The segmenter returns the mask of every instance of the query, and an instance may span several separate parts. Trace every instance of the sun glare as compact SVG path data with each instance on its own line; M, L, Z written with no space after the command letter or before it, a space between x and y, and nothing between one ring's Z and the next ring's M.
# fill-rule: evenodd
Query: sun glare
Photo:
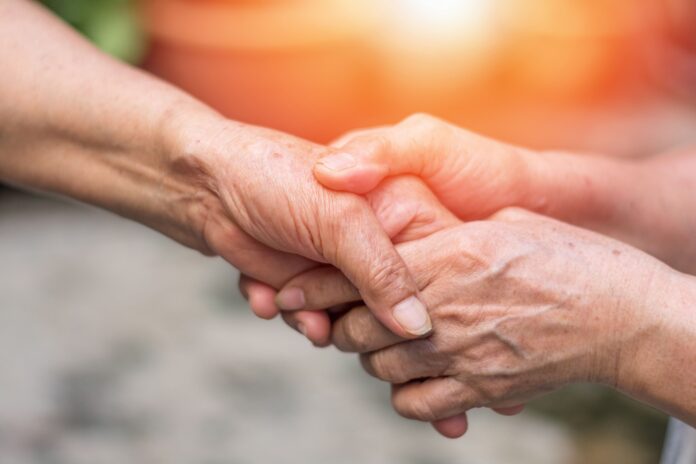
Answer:
M476 39L488 35L492 26L493 10L492 6L493 0L395 0L392 4L395 14L404 22L402 26L417 34L436 40Z

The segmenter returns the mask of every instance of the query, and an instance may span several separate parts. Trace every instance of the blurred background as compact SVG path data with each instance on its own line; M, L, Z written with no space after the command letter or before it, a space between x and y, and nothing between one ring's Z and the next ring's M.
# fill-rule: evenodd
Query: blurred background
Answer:
M0 192L0 341L0 386L0 461L16 463L316 463L656 463L662 443L666 417L607 390L589 386L572 387L536 402L518 418L502 418L485 411L474 411L468 436L452 443L436 436L427 426L402 420L390 412L387 388L365 377L354 358L312 348L278 322L256 321L236 294L236 272L217 260L205 259L143 228L87 207L6 191ZM108 53L167 79L233 118L290 132L323 143L352 128L396 122L413 112L428 112L493 137L539 149L558 148L603 152L617 156L643 156L696 140L696 2L687 0L238 0L43 0L46 5Z

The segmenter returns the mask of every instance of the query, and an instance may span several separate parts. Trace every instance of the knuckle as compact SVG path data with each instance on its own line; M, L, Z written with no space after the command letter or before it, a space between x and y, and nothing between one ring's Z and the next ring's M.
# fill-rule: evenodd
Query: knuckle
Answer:
M420 396L406 401L397 400L393 401L393 407L400 415L406 418L430 422L437 420L438 417L429 397Z
M370 269L368 277L373 298L392 294L396 297L406 290L405 285L409 278L408 270L397 255L394 254L386 256L379 260L379 264ZM396 298L393 303L397 303Z
M385 355L386 351L379 351L364 357L366 363L369 367L368 371L373 375L378 378L385 381L396 384L401 384L409 381L410 379L404 373L400 365L395 363L393 359L388 359Z
M475 389L475 393L474 397L477 406L487 406L506 399L510 392L510 385L504 379L496 378L489 378L479 382Z
M340 351L347 352L363 353L369 351L369 340L366 334L366 328L362 317L352 316L350 314L344 318L340 326L341 328L341 339L337 346Z

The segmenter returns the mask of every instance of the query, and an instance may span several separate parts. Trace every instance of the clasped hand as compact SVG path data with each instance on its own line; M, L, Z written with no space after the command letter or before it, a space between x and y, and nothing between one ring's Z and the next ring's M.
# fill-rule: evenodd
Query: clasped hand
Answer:
M284 319L320 347L332 343L342 351L359 353L366 372L393 385L393 406L406 418L432 422L441 433L454 438L466 432L466 410L477 407L491 407L504 414L516 414L527 400L573 382L595 382L621 388L636 382L625 367L635 362L647 333L663 322L652 310L665 294L656 290L646 297L645 290L667 288L676 274L656 259L616 240L514 207L524 194L526 152L484 139L429 118L418 117L393 128L358 132L340 141L342 153L318 163L314 173L326 186L363 193L414 277L420 295L429 310L434 332L428 337L407 341L380 323L352 283L334 267L316 267L287 281L277 296L272 288L245 276L240 280L242 291L252 299L252 309L275 307L270 298L285 310ZM424 181L409 177L383 178L417 173ZM339 314L332 325L327 311Z

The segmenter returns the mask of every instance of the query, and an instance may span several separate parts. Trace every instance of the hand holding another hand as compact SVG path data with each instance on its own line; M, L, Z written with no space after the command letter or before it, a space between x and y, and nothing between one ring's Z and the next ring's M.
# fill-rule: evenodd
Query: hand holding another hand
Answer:
M348 193L332 192L322 187L312 175L312 166L327 149L279 132L223 121L185 129L188 142L177 162L178 170L201 185L193 214L198 234L211 251L224 257L248 276L278 287L291 276L321 264L330 264L341 270L361 292L361 298L368 302L382 322L401 336L409 338L423 335L430 331L431 325L425 308L420 301L414 280L366 201L362 198Z
M413 272L433 320L433 335L425 339L404 342L384 328L364 307L356 308L334 322L332 342L341 350L360 353L367 372L394 385L393 405L400 414L415 419L434 422L458 416L474 407L509 408L573 382L593 382L610 385L630 394L638 394L639 384L633 367L645 352L653 335L670 315L653 311L670 300L667 290L678 274L651 257L620 242L531 213L512 209L497 214L489 220L459 225L397 247ZM347 302L357 296L337 275L313 276L314 282L302 282L303 276L293 280L292 285L307 289L309 300L320 301L330 295L334 303L340 293ZM449 426L447 420L437 428L448 436L457 436L463 429Z

